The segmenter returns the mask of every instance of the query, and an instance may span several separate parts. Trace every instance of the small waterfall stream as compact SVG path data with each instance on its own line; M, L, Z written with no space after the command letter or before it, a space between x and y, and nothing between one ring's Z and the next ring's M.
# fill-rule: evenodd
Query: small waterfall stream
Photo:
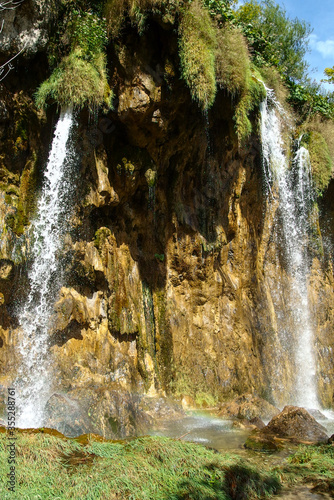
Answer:
M261 106L261 133L263 156L263 166L268 198L278 196L280 217L282 229L281 243L284 248L287 272L290 278L289 283L289 288L286 292L288 307L291 311L290 331L284 331L282 335L290 337L283 340L282 345L292 346L293 352L285 352L281 359L292 356L292 362L294 366L294 390L286 396L285 404L293 404L309 408L319 408L316 379L316 364L314 355L313 336L313 328L308 295L308 286L309 266L307 249L309 228L309 217L313 202L313 192L311 182L311 168L308 151L299 144L290 169L288 159L284 150L281 127L281 120L285 120L284 113L271 89L266 88L267 97ZM277 194L272 194L275 189Z
M18 318L22 333L19 348L22 359L15 385L17 389L18 399L18 427L37 427L43 425L43 412L44 406L49 396L52 382L52 366L48 352L49 346L49 333L53 304L60 287L59 251L62 246L62 241L67 228L68 217L70 213L71 202L73 187L73 168L76 164L71 142L71 131L74 124L73 112L68 110L61 113L57 124L47 165L44 175L44 184L38 204L36 217L32 224L30 239L30 257L31 265L28 273L29 293L25 303L21 304L18 314Z

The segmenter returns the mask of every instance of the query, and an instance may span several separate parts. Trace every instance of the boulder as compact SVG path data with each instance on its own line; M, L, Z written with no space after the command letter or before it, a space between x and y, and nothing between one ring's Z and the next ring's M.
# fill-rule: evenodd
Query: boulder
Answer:
M326 429L316 421L314 417L304 408L293 406L286 406L283 410L270 421L267 426L260 430L255 430L248 438L244 445L247 448L256 451L263 451L272 452L280 449L290 443L306 443L330 442L326 433Z
M257 396L250 394L244 394L229 402L222 405L219 411L219 416L229 418L234 418L250 420L257 418L263 420L269 420L278 414L279 414L279 409L269 403L265 400Z
M303 440L313 442L323 442L328 440L327 432L325 428L317 422L313 416L305 409L297 406L285 406L282 412L273 418L262 432L284 438L294 438L303 441Z

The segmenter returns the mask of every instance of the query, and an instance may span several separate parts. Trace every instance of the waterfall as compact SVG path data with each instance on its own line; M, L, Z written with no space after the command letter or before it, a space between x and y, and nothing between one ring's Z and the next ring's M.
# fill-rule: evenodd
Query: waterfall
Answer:
M309 408L320 408L317 396L316 367L313 342L313 328L308 295L308 286L309 266L307 249L309 228L309 217L313 202L313 192L311 182L311 168L308 151L298 143L297 150L290 169L288 159L284 149L281 127L281 123L285 116L271 89L266 88L267 96L265 100L261 105L261 132L263 159L263 167L269 199L277 196L279 201L279 209L282 233L281 242L283 244L286 264L286 270L289 276L288 287L289 289L285 291L291 316L289 329L279 333L282 339L281 346L287 350L281 358L292 357L294 378L292 392L286 395L285 404L293 404ZM291 347L293 352L288 352Z
M18 427L37 427L43 425L43 412L44 406L50 394L52 383L52 365L49 354L49 334L53 309L53 304L60 287L60 278L59 253L67 226L70 210L70 201L73 197L73 168L75 164L75 160L70 137L74 121L72 111L68 110L61 113L56 127L46 169L44 174L45 178L41 194L38 203L36 216L31 228L30 260L31 264L28 273L29 294L24 303L19 306L18 317L21 334L19 345L19 352L22 358L15 385L17 389L18 421Z

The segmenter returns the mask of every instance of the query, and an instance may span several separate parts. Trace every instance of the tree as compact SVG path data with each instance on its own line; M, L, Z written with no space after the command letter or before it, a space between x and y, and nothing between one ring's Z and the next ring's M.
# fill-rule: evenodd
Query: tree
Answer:
M7 61L0 67L0 82L3 80L14 67L12 63L24 50L25 48L24 46L20 51ZM24 0L5 0L0 2L0 12L7 10L13 10L17 8ZM0 25L0 34L2 33L4 26L5 22L3 18Z
M297 18L293 19L288 18L285 9L278 5L272 0L264 0L260 2L252 0L240 6L236 13L236 18L249 42L253 51L253 55L257 63L273 65L277 66L281 73L290 78L301 81L305 76L308 65L303 58L309 49L308 44L308 38L312 31L310 24Z
M327 77L327 78L321 80L322 82L326 82L329 83L334 84L334 66L331 68L325 68L324 73Z

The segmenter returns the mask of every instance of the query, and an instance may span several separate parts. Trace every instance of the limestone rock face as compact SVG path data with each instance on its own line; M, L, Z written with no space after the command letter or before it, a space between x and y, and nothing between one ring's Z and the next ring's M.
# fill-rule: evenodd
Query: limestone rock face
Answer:
M293 311L284 292L291 279L286 270L284 247L279 237L280 218L277 195L270 206L264 192L259 138L254 134L243 148L239 147L234 129L232 102L220 89L214 105L204 117L178 73L177 39L175 33L152 20L152 28L138 37L129 27L126 46L115 46L108 56L113 61L109 79L115 94L114 110L93 120L84 111L78 116L77 141L77 179L75 206L59 258L63 286L59 291L50 322L50 362L54 376L47 411L48 419L63 429L71 424L60 419L61 408L67 407L77 426L71 432L91 429L108 437L132 435L145 429L159 413L179 414L167 397L198 407L220 406L226 416L271 418L277 410L262 399L281 405L292 398L295 368L290 341L282 338L282 332L289 331ZM31 0L19 6L5 22L3 57L18 49L16 27L25 36L35 29L29 50L37 56L18 65L18 75L26 74L22 91L13 71L0 91L0 177L0 395L15 379L20 353L18 347L22 333L17 322L17 311L29 292L27 277L30 244L29 225L34 213L57 111L52 105L46 115L36 110L31 96L41 82L49 76L44 42L51 16L57 17L57 8L41 10L48 2ZM324 244L322 253L310 249L311 272L309 291L313 324L319 398L325 407L333 405L334 381L334 287L330 252ZM319 227L329 242L334 232L323 215ZM324 195L322 213L331 205L333 197ZM222 406L222 402L233 399L233 403ZM85 419L74 417L77 410Z

